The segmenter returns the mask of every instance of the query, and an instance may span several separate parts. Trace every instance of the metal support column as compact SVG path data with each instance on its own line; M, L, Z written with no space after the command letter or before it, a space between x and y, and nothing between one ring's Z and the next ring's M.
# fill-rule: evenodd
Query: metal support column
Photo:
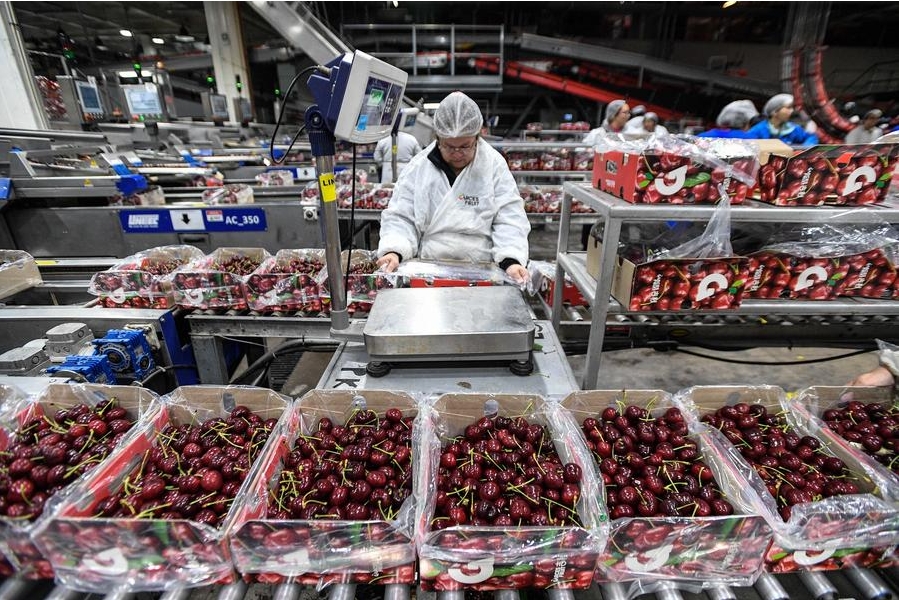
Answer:
M235 113L236 99L240 97L251 98L251 87L237 2L216 2L204 1L204 6L211 47L215 77L218 84L218 93L225 94L228 98L229 119L234 122L241 122L241 115ZM243 87L243 91L238 91L236 84L239 80Z
M0 79L5 83L0 88L0 126L35 130L40 129L45 130L50 128L48 119L43 109L43 101L36 87L33 71L26 55L20 29L10 1L2 1L0 5L0 64Z

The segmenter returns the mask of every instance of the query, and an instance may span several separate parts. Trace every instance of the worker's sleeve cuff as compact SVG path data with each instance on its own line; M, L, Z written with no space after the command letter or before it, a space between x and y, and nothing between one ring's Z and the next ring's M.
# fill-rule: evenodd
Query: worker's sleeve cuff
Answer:
M502 260L499 264L499 266L503 271L507 270L510 266L515 265L520 265L520 262L513 258L507 258Z

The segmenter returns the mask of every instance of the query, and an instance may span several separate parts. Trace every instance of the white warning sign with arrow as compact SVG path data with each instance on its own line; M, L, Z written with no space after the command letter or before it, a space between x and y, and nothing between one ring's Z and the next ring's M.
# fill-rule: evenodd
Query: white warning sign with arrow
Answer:
M203 216L203 211L200 209L180 209L178 210L170 210L169 213L172 225L173 231L192 231L205 230L206 228Z

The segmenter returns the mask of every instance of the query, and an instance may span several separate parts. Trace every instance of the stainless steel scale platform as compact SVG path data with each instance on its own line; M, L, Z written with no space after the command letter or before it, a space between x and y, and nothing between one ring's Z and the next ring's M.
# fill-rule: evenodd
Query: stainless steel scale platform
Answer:
M427 360L418 364L405 363L393 369L385 376L376 378L369 376L366 369L371 357L362 343L344 343L334 354L317 385L317 389L379 389L431 394L474 392L485 393L518 393L537 394L546 397L561 398L579 389L573 372L550 322L530 319L529 323L533 326L532 350L533 372L525 376L513 375L506 364L493 362L467 362L462 355L442 363Z

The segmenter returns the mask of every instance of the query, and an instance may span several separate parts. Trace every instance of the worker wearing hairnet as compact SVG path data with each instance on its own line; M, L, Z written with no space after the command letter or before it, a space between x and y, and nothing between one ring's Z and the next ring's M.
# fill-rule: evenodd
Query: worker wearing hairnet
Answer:
M397 154L397 177L402 172L414 156L423 150L416 137L406 132L398 131L396 140ZM393 141L392 136L388 136L378 141L373 154L373 159L382 165L381 183L394 183L394 177L392 163L392 151Z
M635 106L631 109L630 118L626 123L623 130L623 133L628 134L639 134L644 133L643 129L644 121L644 115L647 114L646 108L643 104Z
M861 122L845 136L845 143L850 144L869 143L873 142L883 135L883 131L878 126L879 119L883 116L883 112L878 109L872 109L867 112Z
M723 107L716 120L717 127L696 135L699 137L746 138L751 121L760 114L751 100L745 99L731 102Z
M434 115L434 129L437 139L412 159L399 178L388 207L382 212L377 264L388 272L394 271L402 260L415 257L434 260L467 260L475 262L495 262L511 277L520 283L527 280L529 222L524 210L524 202L504 157L480 137L482 119L479 107L471 98L461 92L452 92L440 103Z
M807 146L817 144L818 140L817 136L807 132L801 127L791 121L794 110L794 97L790 94L783 93L771 97L763 108L763 113L766 117L766 121L761 121L749 129L746 137L752 139L779 139L785 143L795 146Z
M605 117L601 126L590 131L582 140L587 145L595 145L599 139L609 134L623 133L625 126L629 119L631 113L630 108L625 100L624 99L614 100L607 105L606 110Z

